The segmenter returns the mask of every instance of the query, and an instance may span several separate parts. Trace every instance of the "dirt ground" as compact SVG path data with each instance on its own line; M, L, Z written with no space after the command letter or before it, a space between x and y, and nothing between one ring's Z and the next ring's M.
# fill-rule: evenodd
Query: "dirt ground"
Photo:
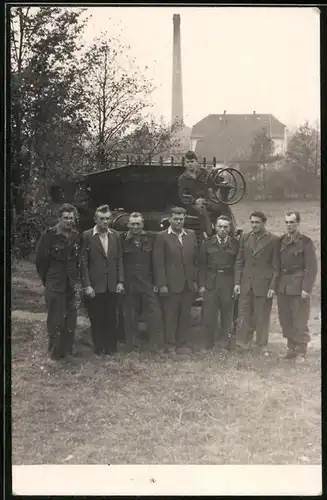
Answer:
M237 464L321 464L321 368L320 345L320 275L314 289L310 325L312 339L307 360L300 365L282 360L286 344L280 333L275 302L273 308L268 356L215 351L206 355L196 351L191 355L157 356L144 352L128 355L121 353L106 359L95 357L85 341L88 337L88 321L83 311L80 312L77 340L78 357L70 362L62 362L55 368L48 366L46 353L45 308L42 288L36 275L33 263L17 262L12 271L12 318L11 333L12 355L12 442L13 464ZM320 209L318 203L301 202L300 207L291 202L287 205L269 203L236 205L235 214L240 227L247 227L249 213L254 207L263 209L268 214L268 228L279 234L283 231L283 214L289 209L300 208L303 218L302 231L313 238L319 255L320 249ZM194 311L192 335L195 345L201 346L201 328L199 313Z

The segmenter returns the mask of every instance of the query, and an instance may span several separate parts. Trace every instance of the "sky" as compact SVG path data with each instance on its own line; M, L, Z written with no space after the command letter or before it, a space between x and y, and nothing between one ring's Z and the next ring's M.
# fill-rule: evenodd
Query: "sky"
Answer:
M302 124L307 119L312 125L320 116L320 54L319 9L311 7L292 7L286 8L252 7L103 7L87 8L91 16L84 37L88 43L105 29L111 36L119 35L122 42L131 46L130 55L141 69L148 65L148 74L156 88L152 95L153 107L152 113L158 116L163 115L168 122L171 118L172 83L173 13L179 13L181 17L181 37L184 122L190 127L209 114L230 113L271 113L290 128Z

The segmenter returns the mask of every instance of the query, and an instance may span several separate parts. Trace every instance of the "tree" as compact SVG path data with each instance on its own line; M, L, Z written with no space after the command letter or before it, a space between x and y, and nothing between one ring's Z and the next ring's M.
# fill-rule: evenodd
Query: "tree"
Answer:
M270 157L274 154L274 143L270 136L269 136L264 128L256 134L251 145L251 152L250 159L260 163L264 164L266 159Z
M286 167L290 172L294 180L294 187L297 193L304 198L308 197L319 196L320 186L320 172L321 168L320 147L320 133L318 127L310 127L307 121L297 129L289 143L286 155Z
M298 128L289 143L286 157L288 166L293 169L301 175L301 174L305 173L316 177L320 177L320 133L318 128L310 127L307 121Z
M144 72L134 67L134 63L129 57L129 47L122 44L119 39L111 38L105 33L94 41L84 54L83 62L87 70L83 78L84 95L89 123L89 152L94 159L97 168L105 168L109 158L117 149L123 137L135 127L139 127L144 119L144 112L149 106L148 97L153 90L152 83L144 77ZM128 70L124 68L121 62L124 57L128 59L126 63L130 66Z
M85 22L81 21L81 15L84 9L70 9L58 7L44 7L34 8L12 7L10 11L11 67L11 159L13 204L18 215L24 208L27 189L58 176L68 176L73 163L79 163L83 150L83 136L86 132L87 123L83 111L83 89L81 83L81 68L78 62L77 54L81 47L80 38Z
M122 153L134 155L143 161L147 161L148 156L154 157L159 156L173 155L179 148L180 144L180 139L178 135L181 125L176 122L172 125L168 125L163 122L159 123L152 116L150 119L144 121L131 132L122 139L117 150Z

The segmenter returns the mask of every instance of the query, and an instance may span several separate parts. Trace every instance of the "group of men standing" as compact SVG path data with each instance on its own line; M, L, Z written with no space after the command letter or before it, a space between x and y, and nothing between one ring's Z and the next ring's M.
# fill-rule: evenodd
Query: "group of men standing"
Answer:
M136 212L130 214L127 233L121 234L109 227L111 214L108 204L98 207L94 215L95 225L80 236L74 227L77 212L74 206L66 204L60 208L58 224L43 234L37 244L36 268L44 286L48 314L47 323L50 359L57 360L73 353L74 335L76 324L76 295L82 293L90 320L95 354L103 355L116 352L118 343L117 314L117 297L123 295L125 342L127 351L134 349L141 310L146 321L150 347L154 351L176 351L187 352L191 350L190 331L190 314L193 301L198 292L203 298L204 349L213 349L216 337L220 348L231 348L231 335L235 298L239 300L238 321L235 342L238 349L250 349L256 331L255 348L260 351L266 351L268 343L269 323L273 297L277 295L279 319L288 348L286 358L304 359L310 339L308 325L310 310L310 296L317 273L317 258L312 240L299 232L300 215L297 211L286 214L286 233L280 238L266 230L266 215L257 210L250 214L251 231L238 238L233 236L231 219L226 215L218 216L215 226L216 233L204 240L198 249L195 232L184 228L186 210L181 207L171 208L169 228L154 235L144 231L143 215ZM220 319L218 328L218 311Z

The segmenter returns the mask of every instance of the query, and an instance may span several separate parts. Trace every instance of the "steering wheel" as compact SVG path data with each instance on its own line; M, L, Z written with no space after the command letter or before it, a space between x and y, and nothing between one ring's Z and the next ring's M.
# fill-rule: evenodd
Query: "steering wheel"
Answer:
M208 197L211 202L232 205L238 203L244 196L246 192L246 183L244 178L240 171L233 168L214 168L207 172L205 181L210 189L208 191Z

